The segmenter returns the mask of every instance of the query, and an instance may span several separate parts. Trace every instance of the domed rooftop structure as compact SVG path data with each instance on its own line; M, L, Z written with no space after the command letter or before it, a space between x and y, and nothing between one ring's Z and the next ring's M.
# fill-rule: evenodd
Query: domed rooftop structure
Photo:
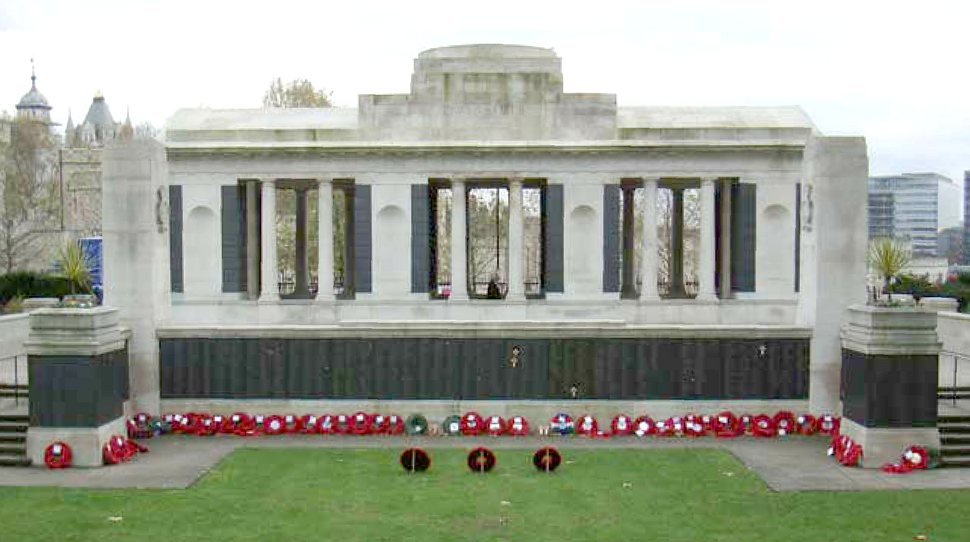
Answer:
M36 76L32 64L31 88L21 99L16 106L19 117L37 121L50 122L50 111L52 108L49 104L46 98L36 87Z
M109 127L114 128L116 124L103 95L100 91L96 91L91 104L82 124L89 124L95 127Z

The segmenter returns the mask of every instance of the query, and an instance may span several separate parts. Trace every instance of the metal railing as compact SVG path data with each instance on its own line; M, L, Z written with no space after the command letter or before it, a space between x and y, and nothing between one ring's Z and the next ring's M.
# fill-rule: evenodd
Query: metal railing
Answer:
M0 358L0 399L13 397L16 406L19 406L19 401L21 397L28 398L27 385L27 355L16 355Z
M970 399L970 356L960 353L944 350L939 354L939 364L940 374L938 388L938 400L951 400L954 407L957 400ZM948 376L950 386L939 385L945 383Z

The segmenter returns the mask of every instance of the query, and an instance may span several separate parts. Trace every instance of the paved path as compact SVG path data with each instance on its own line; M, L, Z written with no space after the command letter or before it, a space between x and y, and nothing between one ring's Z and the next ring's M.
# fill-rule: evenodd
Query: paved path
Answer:
M970 469L938 469L901 475L886 474L878 470L841 467L825 453L828 446L828 438L792 436L774 439L746 437L735 439L634 437L597 440L580 437L516 438L420 437L287 435L289 436L244 438L232 436L199 437L193 436L166 436L145 441L151 451L147 454L139 454L132 462L98 469L70 469L54 471L42 467L20 468L0 468L0 486L52 486L98 488L134 487L139 488L187 488L238 447L294 448L301 447L324 448L328 447L355 448L389 447L402 450L409 446L419 446L431 450L435 448L472 448L479 444L498 449L521 448L530 451L547 444L554 445L568 455L568 449L627 448L650 450L695 448L719 448L729 451L760 476L771 489L775 491L925 489L970 489Z

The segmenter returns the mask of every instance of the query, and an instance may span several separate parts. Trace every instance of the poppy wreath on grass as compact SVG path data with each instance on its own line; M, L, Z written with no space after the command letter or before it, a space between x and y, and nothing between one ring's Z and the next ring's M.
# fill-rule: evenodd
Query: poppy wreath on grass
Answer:
M598 428L598 421L592 416L587 414L579 417L576 421L576 432L581 435L592 436L596 435Z
M772 419L777 435L782 436L789 435L795 432L796 422L794 414L788 411L778 411Z
M639 437L656 434L657 429L654 420L648 416L644 415L637 418L634 423L634 434Z
M72 457L72 451L69 445L60 441L56 441L47 446L44 453L44 461L46 466L51 469L57 469L66 468L71 465Z
M533 465L540 471L547 472L551 472L557 469L562 462L561 454L554 448L549 446L538 449L533 456Z
M927 469L929 465L929 454L926 448L914 445L907 448L903 454L899 463L889 463L882 466L881 468L884 472L901 474L910 472L913 470L918 470Z
M805 435L812 435L816 433L818 429L817 426L817 419L810 414L803 414L798 417L795 422L795 429L798 434Z
M491 436L499 436L505 433L506 429L506 425L504 420L500 416L492 415L487 418L484 423L486 432Z
M550 423L550 431L563 435L571 434L575 432L575 426L573 418L567 414L561 413L553 417Z
M622 436L631 434L633 430L633 422L631 418L623 414L619 414L612 419L611 426L611 432L615 435Z
M521 416L514 416L507 421L506 432L512 436L524 436L529 434L529 425L527 420Z
M461 418L455 414L444 419L441 426L443 435L453 436L461 435Z
M411 414L404 424L404 429L407 434L412 436L417 435L422 435L427 434L429 426L427 419L422 414Z
M838 435L840 431L840 418L827 414L818 418L817 423L818 432L830 435Z
M356 412L350 419L350 424L349 433L355 435L366 435L370 433L370 429L371 419L370 415L364 412Z
M476 412L468 412L461 417L460 424L460 428L462 435L469 436L475 436L484 432L484 422L481 416Z
M768 438L775 437L777 433L775 428L773 419L765 414L761 414L752 418L752 434L757 437Z
M467 463L470 469L474 472L489 472L496 466L496 456L492 451L484 447L479 447L470 452L467 459Z
M739 420L731 411L722 411L712 420L713 430L716 438L734 438L744 433L740 426Z
M419 448L408 448L400 455L400 462L405 471L410 472L422 472L428 470L431 464L430 456L423 450Z

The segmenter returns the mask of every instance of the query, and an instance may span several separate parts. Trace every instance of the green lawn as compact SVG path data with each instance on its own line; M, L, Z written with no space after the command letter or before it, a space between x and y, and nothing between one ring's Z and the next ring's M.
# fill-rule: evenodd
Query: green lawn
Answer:
M716 450L565 450L566 464L552 476L539 473L530 465L531 450L497 450L498 466L490 475L471 474L464 465L464 451L432 448L432 469L425 474L406 475L396 462L400 450L245 449L235 452L196 486L186 490L91 490L48 488L0 488L0 541L56 540L268 540L365 540L662 540L744 540L837 540L841 542L907 540L924 533L930 541L970 541L970 491L914 491L773 493L730 454ZM108 521L110 516L124 517L120 522Z

